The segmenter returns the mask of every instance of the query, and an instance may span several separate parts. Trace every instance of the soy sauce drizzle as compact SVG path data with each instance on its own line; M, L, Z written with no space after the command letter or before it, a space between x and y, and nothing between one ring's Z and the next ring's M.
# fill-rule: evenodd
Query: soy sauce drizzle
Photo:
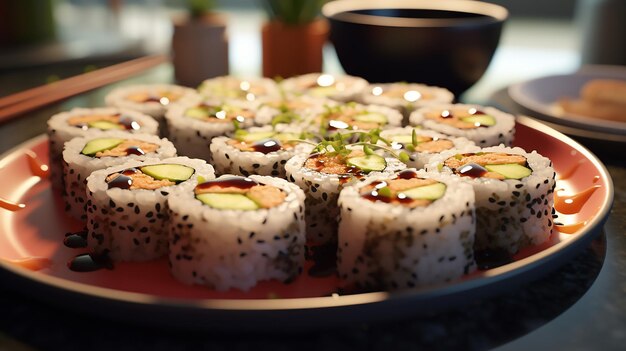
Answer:
M66 233L65 237L63 241L64 245L69 248L83 248L88 246L87 239L87 230L82 230L82 231L71 233Z
M255 181L249 178L239 177L228 177L224 178L205 182L197 185L195 189L208 189L212 187L216 187L225 188L232 187L240 189L248 189L260 184Z
M467 176L475 178L480 177L488 173L488 170L481 166L481 165L474 163L469 163L467 164L462 166L459 170L459 174L463 176Z
M136 146L130 146L132 147L128 147L125 151L127 154L131 154L140 156L145 155L145 153L140 147Z
M26 150L25 154L26 154L30 169L33 175L37 176L43 179L47 178L49 175L49 166L40 161L36 153L30 150Z
M5 200L1 198L0 199L0 208L3 208L10 211L17 211L25 208L27 206L24 204L16 203Z
M511 255L507 250L501 249L482 249L474 252L475 259L479 270L486 270L502 266L514 261Z
M119 175L113 179L108 182L108 189L117 188L126 189L130 189L133 183L132 177L129 176L141 171L135 168L129 168L119 173Z
M398 178L403 179L410 179L417 178L417 174L415 171L409 170L406 170L399 172L397 175Z
M272 139L265 139L256 142L252 145L252 149L255 151L260 152L264 154L268 154L268 153L277 151L282 149L282 147L279 141Z
M112 260L108 257L108 253L106 252L101 254L95 253L90 253L80 254L68 261L67 265L69 269L75 272L89 272L96 271L102 269L106 269L111 270L114 268Z
M127 130L139 130L141 127L141 125L131 117L125 116L121 116L119 119L119 123Z

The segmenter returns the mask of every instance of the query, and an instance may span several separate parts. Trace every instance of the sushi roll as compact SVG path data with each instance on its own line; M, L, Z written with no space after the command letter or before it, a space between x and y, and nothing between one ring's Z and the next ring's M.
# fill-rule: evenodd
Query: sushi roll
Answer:
M168 110L166 114L168 129L168 137L176 147L179 154L211 161L210 145L213 138L234 132L237 125L242 128L251 127L254 123L255 114L253 106L249 103L238 101L220 102L194 99L190 99L184 103L177 104Z
M221 76L203 81L198 88L198 92L206 98L216 100L233 99L237 99L249 101L254 101L260 98L265 97L280 98L281 94L277 84L272 79L266 78L242 78L231 76Z
M447 150L465 148L476 145L472 141L461 137L452 137L432 131L407 126L403 128L395 128L384 130L380 133L380 137L384 139L391 144L391 148L398 151L403 150L409 155L409 159L406 163L409 168L421 169L428 164L433 156ZM384 143L380 140L379 143Z
M331 135L337 132L342 132L358 130L361 131L368 131L392 127L400 127L402 123L402 116L398 111L384 106L368 105L364 105L351 102L350 103L340 104L336 106L325 106L323 110L312 110L303 125L311 132L323 135Z
M213 137L210 148L213 162L217 174L231 174L245 176L254 175L263 175L286 178L284 166L288 160L297 153L308 153L313 148L310 144L297 142L301 137L301 130L292 128L281 128L275 130L267 125L266 127L254 127L247 130L239 130L231 137Z
M365 154L361 150L347 148L341 151L331 147L317 148L311 154L297 154L286 163L285 168L289 181L293 182L303 189L306 196L306 207L307 241L316 244L337 244L337 220L339 213L337 201L340 192L344 187L357 182L366 180L368 177L380 174L390 175L406 167L402 162L394 158L385 158L376 154Z
M84 221L86 217L85 209L86 199L86 179L94 171L122 164L132 160L144 160L148 158L170 158L176 156L176 150L171 142L154 135L142 134L133 134L122 131L107 131L89 136L75 138L65 144L63 155L63 174L65 181L65 190L63 194L66 206L65 210L73 217Z
M358 100L365 104L372 104L385 106L396 109L404 115L405 119L404 124L408 123L408 116L415 110L422 107L434 104L439 104L452 103L454 99L454 94L447 89L438 87L421 84L407 83L389 83L385 84L370 84L362 93Z
M297 96L304 95L320 98L327 98L338 101L345 102L353 101L367 87L368 83L364 78L345 75L334 75L318 73L312 73L290 78L283 80L280 85L285 95L289 96L293 95Z
M54 188L64 189L62 177L63 171L62 155L64 144L74 138L88 135L92 133L110 130L123 130L132 133L139 133L156 135L158 132L158 124L152 117L135 111L115 108L75 108L70 111L59 113L52 116L47 123L47 132L49 140L49 145L50 175L52 184Z
M477 218L477 228L475 250L491 249L504 250L513 253L526 246L540 244L549 239L553 226L552 215L555 180L555 173L550 160L534 151L529 153L518 147L513 148L498 146L481 149L479 152L453 151L443 153L435 157L427 167L428 171L442 173L454 174L473 186L476 198Z
M473 247L475 234L475 210L474 193L469 185L452 176L440 175L409 169L394 175L385 177L375 177L369 180L343 189L339 195L340 221L338 232L337 264L339 276L347 286L355 285L365 289L404 289L451 281L475 270Z
M262 176L252 176L248 178L225 175L214 180L199 184L194 188L176 192L168 200L170 213L169 252L170 267L173 276L181 282L206 286L219 290L237 289L248 290L262 280L276 279L285 282L293 280L302 270L304 262L305 229L304 216L304 194L297 186L282 179Z
M327 106L336 106L339 102L324 98L316 98L308 96L296 96L287 98L273 98L259 99L256 117L256 123L261 126L268 125L290 125L303 123L305 116L307 116L309 111L316 110L321 110Z
M181 100L190 95L195 94L195 90L187 87L169 84L144 84L142 85L133 85L125 86L112 90L105 98L106 105L119 108L137 111L153 117L159 124L159 131L161 136L165 136L167 129L164 123L164 116L169 106Z
M148 159L144 161L133 160L121 165L93 172L87 179L87 245L98 254L106 255L114 261L145 261L155 259L164 255L168 252L167 236L169 224L166 200L172 191L194 188L200 179L215 179L213 167L202 160L176 157L161 160L155 159Z
M511 145L514 139L515 131L515 117L494 108L475 105L455 104L443 104L424 107L412 113L410 117L410 125L414 126L418 126L451 136L460 137L464 137L475 142L479 147L495 146L500 144Z

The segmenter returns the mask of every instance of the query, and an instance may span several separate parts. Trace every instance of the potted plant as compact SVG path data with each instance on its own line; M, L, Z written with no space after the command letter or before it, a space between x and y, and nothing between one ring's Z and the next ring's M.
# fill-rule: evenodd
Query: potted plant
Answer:
M263 3L269 19L262 27L262 66L263 76L272 78L279 77L284 78L314 72L320 72L322 68L322 50L328 36L329 26L326 20L318 17L321 7L327 0L264 0Z
M182 18L174 19L174 29L172 41L172 60L175 72L175 78L179 84L195 87L205 79L229 74L228 53L228 41L226 33L226 20L224 16L214 12L215 0L186 0L188 10L188 14Z

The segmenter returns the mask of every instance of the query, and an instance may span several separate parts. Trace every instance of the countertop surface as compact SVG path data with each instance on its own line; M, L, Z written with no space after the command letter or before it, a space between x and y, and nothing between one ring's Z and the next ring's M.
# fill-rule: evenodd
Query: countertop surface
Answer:
M621 350L626 340L626 211L626 161L615 150L623 145L578 139L602 160L612 176L615 188L615 198L613 208L601 234L588 246L552 272L537 280L512 286L505 292L487 298L475 297L462 306L434 314L390 322L353 325L333 330L287 334L279 332L271 334L249 333L191 332L180 330L166 330L127 324L122 316L117 320L103 320L92 316L87 312L68 311L46 303L0 282L0 349L30 350L45 349L133 350L137 349L168 350L188 349L243 350L254 348L280 350L298 350L383 349L393 350L438 349L455 349L478 350L497 348L504 350L591 350ZM43 109L0 126L0 153L44 132L45 122L52 114L78 106L97 106L103 104L103 98L113 85ZM516 48L507 45L507 50L500 51L501 59L494 61L491 73L464 97L464 101L488 103L513 112L518 112L502 87L521 79L519 75L499 84L494 80L502 61L514 53ZM165 82L171 79L171 69L167 64L123 83ZM569 50L546 53L551 57L561 55L567 70L578 64ZM0 75L0 83L6 88L17 74ZM541 72L527 72L524 78L532 78ZM238 73L249 73L243 65ZM339 70L331 64L330 72ZM29 80L28 74L22 74L24 80Z

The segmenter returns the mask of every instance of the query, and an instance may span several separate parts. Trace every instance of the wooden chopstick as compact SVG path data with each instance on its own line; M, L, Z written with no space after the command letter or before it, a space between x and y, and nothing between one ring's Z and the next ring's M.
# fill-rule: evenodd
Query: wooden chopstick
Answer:
M0 99L0 124L28 112L52 103L60 101L68 98L127 78L168 61L167 55L152 55L128 61L48 84L11 95Z

